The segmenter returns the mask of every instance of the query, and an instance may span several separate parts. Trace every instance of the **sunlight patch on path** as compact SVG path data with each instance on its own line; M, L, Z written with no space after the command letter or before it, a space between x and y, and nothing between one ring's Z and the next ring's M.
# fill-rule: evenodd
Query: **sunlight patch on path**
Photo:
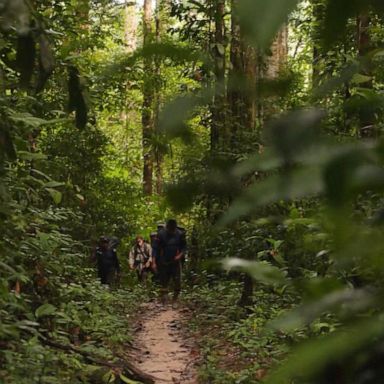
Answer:
M196 384L197 381L193 367L197 357L197 353L190 341L184 337L181 331L183 316L179 310L175 310L169 307L164 308L151 303L143 308L143 312L138 323L138 331L136 337L136 346L139 352L136 354L137 366L146 373L156 377L156 384L176 383L185 384Z

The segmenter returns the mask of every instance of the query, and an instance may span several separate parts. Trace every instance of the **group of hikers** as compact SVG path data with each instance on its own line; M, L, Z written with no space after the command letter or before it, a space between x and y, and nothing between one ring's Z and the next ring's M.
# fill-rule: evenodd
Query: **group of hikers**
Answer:
M178 227L176 220L170 218L165 225L161 224L158 225L157 232L151 233L150 238L150 243L146 242L143 236L139 235L135 237L135 243L129 253L129 266L131 270L135 270L139 281L144 283L148 282L149 275L153 274L154 281L160 283L160 299L164 305L167 301L169 284L173 281L173 301L176 302L181 290L181 283L182 261L184 260L186 251L186 234L184 229ZM102 236L99 241L99 244L94 253L94 258L97 262L98 274L102 284L112 284L115 280L120 278L120 265L116 250L116 243L111 241L108 237Z

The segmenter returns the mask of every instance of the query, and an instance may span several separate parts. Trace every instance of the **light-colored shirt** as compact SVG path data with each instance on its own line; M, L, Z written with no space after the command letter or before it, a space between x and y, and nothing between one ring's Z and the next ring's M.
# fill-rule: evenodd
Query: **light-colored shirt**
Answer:
M131 268L137 268L142 269L142 268L150 266L152 263L152 249L150 245L144 242L142 246L137 245L137 244L133 246L130 252L129 257L129 264Z

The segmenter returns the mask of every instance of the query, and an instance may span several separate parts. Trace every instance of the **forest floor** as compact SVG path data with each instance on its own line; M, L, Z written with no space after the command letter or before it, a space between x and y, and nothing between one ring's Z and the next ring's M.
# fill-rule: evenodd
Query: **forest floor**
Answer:
M156 384L164 384L168 383L179 384L194 384L198 383L197 374L195 365L199 358L199 353L194 340L187 333L185 329L185 324L191 313L185 308L174 309L170 306L163 306L154 302L150 302L143 305L137 318L137 323L135 339L135 352L133 357L138 368L144 372L154 377Z

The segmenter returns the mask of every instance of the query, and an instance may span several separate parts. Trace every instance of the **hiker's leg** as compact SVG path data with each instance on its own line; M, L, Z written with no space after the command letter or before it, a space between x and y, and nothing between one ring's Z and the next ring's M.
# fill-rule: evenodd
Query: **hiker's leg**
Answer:
M110 285L110 286L114 283L116 275L116 271L113 269L109 269L106 274L106 284Z
M99 276L100 280L103 285L108 283L108 270L106 268L100 267L99 272Z
M182 267L181 262L178 262L173 265L173 276L174 290L173 299L175 302L178 298L181 290L181 283Z
M143 269L142 272L142 280L141 280L143 284L147 287L148 285L148 271L147 269Z
M168 287L170 280L171 276L170 272L169 267L168 265L160 264L159 269L160 289L160 298L162 303L165 304L166 302L167 297L168 293Z

